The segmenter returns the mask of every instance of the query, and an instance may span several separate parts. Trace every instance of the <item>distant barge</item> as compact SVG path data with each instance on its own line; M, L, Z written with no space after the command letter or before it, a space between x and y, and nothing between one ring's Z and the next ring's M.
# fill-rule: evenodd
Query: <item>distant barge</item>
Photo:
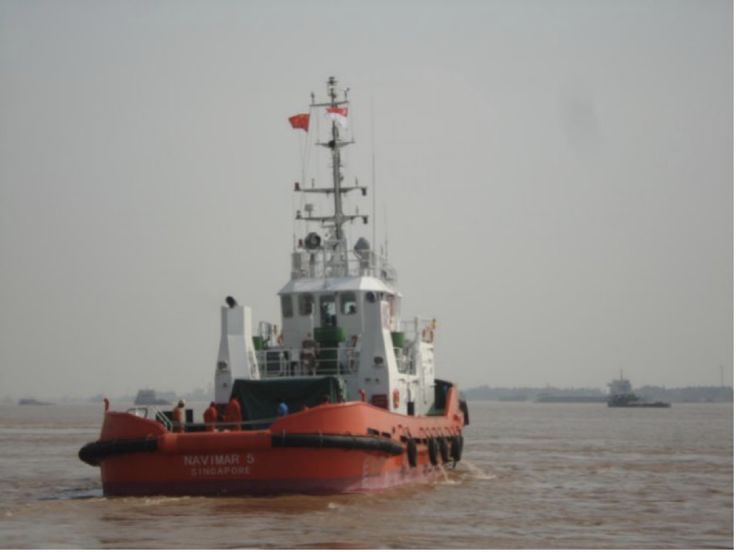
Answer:
M41 401L31 398L23 398L18 401L18 405L23 406L50 406L55 403Z

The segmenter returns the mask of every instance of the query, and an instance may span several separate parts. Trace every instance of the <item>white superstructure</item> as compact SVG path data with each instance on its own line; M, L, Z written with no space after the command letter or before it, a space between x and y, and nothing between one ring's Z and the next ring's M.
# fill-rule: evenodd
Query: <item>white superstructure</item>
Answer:
M343 195L360 190L364 196L367 189L357 186L343 187L341 149L352 143L340 138L341 120L332 119L327 140L317 143L330 151L332 164L332 186L323 188L294 185L297 193L330 195L334 201L334 212L327 216L315 216L311 203L296 213L296 219L319 227L296 242L292 255L291 279L279 292L282 319L280 326L261 322L255 340L251 337L250 310L235 304L223 308L222 336L215 381L217 403L227 402L232 381L237 378L283 378L337 376L345 381L349 400L365 400L394 412L422 415L427 413L435 402L434 346L436 326L434 320L416 318L401 321L401 295L398 290L396 272L385 257L376 253L365 238L360 238L349 248L343 228L345 223L361 220L367 224L368 216L357 213L348 215L343 212ZM324 109L347 113L347 92L344 100L338 100L335 78L328 80L328 103L311 103L312 112Z

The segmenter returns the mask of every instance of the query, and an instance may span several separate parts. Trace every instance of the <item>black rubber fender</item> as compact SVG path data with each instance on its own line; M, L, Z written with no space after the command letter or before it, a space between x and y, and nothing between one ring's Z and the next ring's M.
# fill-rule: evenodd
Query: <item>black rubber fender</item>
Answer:
M451 455L454 461L457 462L461 460L463 447L463 435L456 435L451 438Z
M389 439L367 436L337 435L305 434L277 434L272 436L272 447L321 448L329 448L365 450L376 451L394 455L403 454L405 448L399 443ZM78 454L80 459L91 466L99 466L100 462L107 457L125 454L157 451L159 441L155 438L140 438L89 443L81 448Z
M460 404L460 408L463 413L464 419L464 424L465 426L470 425L470 420L469 409L466 401L461 399Z
M416 442L413 438L409 438L407 442L406 447L407 458L409 465L413 468L417 466L417 449Z
M438 446L436 440L433 438L429 438L427 441L428 453L431 464L436 466L438 463Z
M103 459L112 456L126 454L145 452L152 452L158 449L158 441L156 438L141 438L137 439L122 439L118 440L90 442L81 448L78 454L80 459L86 463L93 466L98 466Z
M437 439L440 456L444 465L450 462L450 457L449 448L447 442L445 438L441 437Z

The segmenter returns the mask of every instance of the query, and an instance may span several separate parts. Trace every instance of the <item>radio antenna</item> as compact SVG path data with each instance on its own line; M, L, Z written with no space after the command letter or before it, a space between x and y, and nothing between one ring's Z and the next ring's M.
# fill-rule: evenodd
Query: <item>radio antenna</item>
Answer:
M388 212L386 203L384 201L383 205L384 209L384 226L385 254L385 258L388 259Z
M372 162L371 182L372 196L372 242L374 249L377 245L376 240L376 185L375 162L375 147L374 98L371 94L370 110L371 118L371 140Z

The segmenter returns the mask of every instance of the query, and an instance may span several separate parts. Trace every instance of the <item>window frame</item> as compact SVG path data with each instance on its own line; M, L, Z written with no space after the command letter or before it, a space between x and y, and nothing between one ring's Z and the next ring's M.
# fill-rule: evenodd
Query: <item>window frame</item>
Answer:
M312 316L315 310L314 307L316 302L315 299L315 295L312 293L299 293L298 296L298 310L299 316ZM309 312L306 312L305 306L308 304L309 306ZM309 303L305 301L309 297Z
M354 315L358 313L358 296L356 292L350 291L345 292L341 292L339 295L339 300L340 314L346 316L350 316ZM346 308L346 306L354 306L354 311L350 312Z
M293 318L294 314L294 303L292 294L285 294L281 296L281 314L283 319Z
M318 310L320 318L320 324L323 325L332 326L335 319L339 311L338 300L338 294L333 292L319 295L319 303ZM327 305L332 304L334 307L334 313L325 313L328 317L327 322L323 317L323 304Z

